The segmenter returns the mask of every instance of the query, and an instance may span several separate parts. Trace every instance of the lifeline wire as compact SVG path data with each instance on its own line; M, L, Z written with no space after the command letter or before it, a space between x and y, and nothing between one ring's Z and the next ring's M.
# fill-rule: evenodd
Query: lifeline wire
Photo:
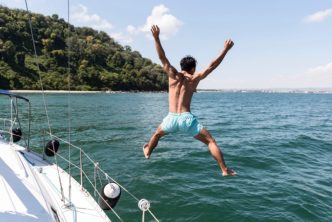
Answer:
M43 101L46 115L48 124L49 132L51 136L52 133L49 118L47 108L44 90L41 76L40 71L40 66L39 66L37 53L33 31L31 19L31 15L29 10L27 0L25 0L26 10L28 14L28 18L31 35L34 52L34 56L35 58L38 71L39 78L41 86L42 92ZM62 200L65 201L65 197L63 192L63 188L60 176L59 169L56 157L56 155L54 155L55 160L57 167L58 178L59 180L61 190Z
M68 77L68 143L68 158L71 163L71 78L70 59L70 55L71 45L69 40L70 32L70 0L68 0L67 3L67 13L68 33L67 45L68 43L68 57L67 55L68 61L67 73ZM71 204L71 166L70 163L68 167L69 183L69 190L68 188L69 196L69 204Z

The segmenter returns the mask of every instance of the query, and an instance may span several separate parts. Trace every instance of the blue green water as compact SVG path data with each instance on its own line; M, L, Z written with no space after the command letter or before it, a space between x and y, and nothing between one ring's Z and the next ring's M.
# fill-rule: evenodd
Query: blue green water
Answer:
M168 111L167 93L71 94L71 114L72 142L83 147L86 152L99 162L100 166L136 196L150 200L152 210L161 221L320 221L332 221L332 94L244 93L204 92L195 94L192 104L192 111L203 125L210 131L223 151L227 165L237 171L238 176L224 178L205 145L184 134L170 135L162 139L149 160L145 160L142 153L142 148ZM66 137L68 121L67 116L67 95L46 95L46 99L53 133ZM140 221L140 213L136 208L137 203L129 203L129 197L124 194L116 208L124 221ZM44 119L41 95L27 94L32 102L34 123L32 130L35 134L47 125L36 124ZM116 221L115 217L110 212L110 217ZM37 140L32 143L36 146Z

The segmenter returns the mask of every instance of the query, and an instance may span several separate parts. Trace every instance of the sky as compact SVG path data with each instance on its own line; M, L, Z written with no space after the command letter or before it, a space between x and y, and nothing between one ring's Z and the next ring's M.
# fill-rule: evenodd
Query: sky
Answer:
M224 41L231 38L235 44L222 63L216 70L200 83L199 89L253 89L298 88L332 88L332 0L326 0L235 0L231 1L219 0L123 0L69 0L69 22L76 26L86 26L106 32L120 44L130 46L132 50L139 51L143 57L149 58L156 63L161 64L157 56L150 30L151 24L156 24L160 27L162 45L171 64L179 70L179 61L186 55L193 55L198 60L197 71L206 68L209 64L223 49ZM30 11L48 15L57 14L68 22L68 0L27 0ZM0 4L8 7L25 9L25 0L0 0Z

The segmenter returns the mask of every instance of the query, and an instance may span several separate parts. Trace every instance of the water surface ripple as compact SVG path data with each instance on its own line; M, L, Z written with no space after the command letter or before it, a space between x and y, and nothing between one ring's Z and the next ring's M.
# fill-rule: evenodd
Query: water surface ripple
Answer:
M192 111L203 125L208 128L224 152L227 164L238 172L238 176L230 178L223 178L217 166L204 145L185 135L174 135L163 138L149 160L144 160L141 148L167 113L167 93L78 94L71 94L71 113L72 141L84 148L86 152L93 156L105 170L136 195L151 200L152 209L162 221L247 221L327 221L332 221L332 94L244 93L230 93L208 92L195 94L192 104ZM53 133L67 137L67 95L46 95ZM116 208L124 221L139 221L140 212L127 202L129 198L124 195ZM44 119L41 96L30 94L34 113L33 133L39 132L47 126L36 123ZM37 146L39 140L35 139L33 144Z

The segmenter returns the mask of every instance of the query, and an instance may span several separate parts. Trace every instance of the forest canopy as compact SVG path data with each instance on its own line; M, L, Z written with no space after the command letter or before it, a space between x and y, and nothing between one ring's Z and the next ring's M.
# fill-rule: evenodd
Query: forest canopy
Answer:
M118 90L127 91L131 90L148 91L154 91L167 90L168 79L161 66L142 56L138 51L132 51L131 46L123 46L118 43L106 33L102 31L97 31L88 27L74 27L56 15L49 16L33 13L29 15L26 11L4 7L0 5L0 89L18 89L41 90L40 76L42 80L43 88L49 90L68 90L69 77L71 90ZM37 60L34 56L34 52L29 25L29 17L30 15L36 44Z

